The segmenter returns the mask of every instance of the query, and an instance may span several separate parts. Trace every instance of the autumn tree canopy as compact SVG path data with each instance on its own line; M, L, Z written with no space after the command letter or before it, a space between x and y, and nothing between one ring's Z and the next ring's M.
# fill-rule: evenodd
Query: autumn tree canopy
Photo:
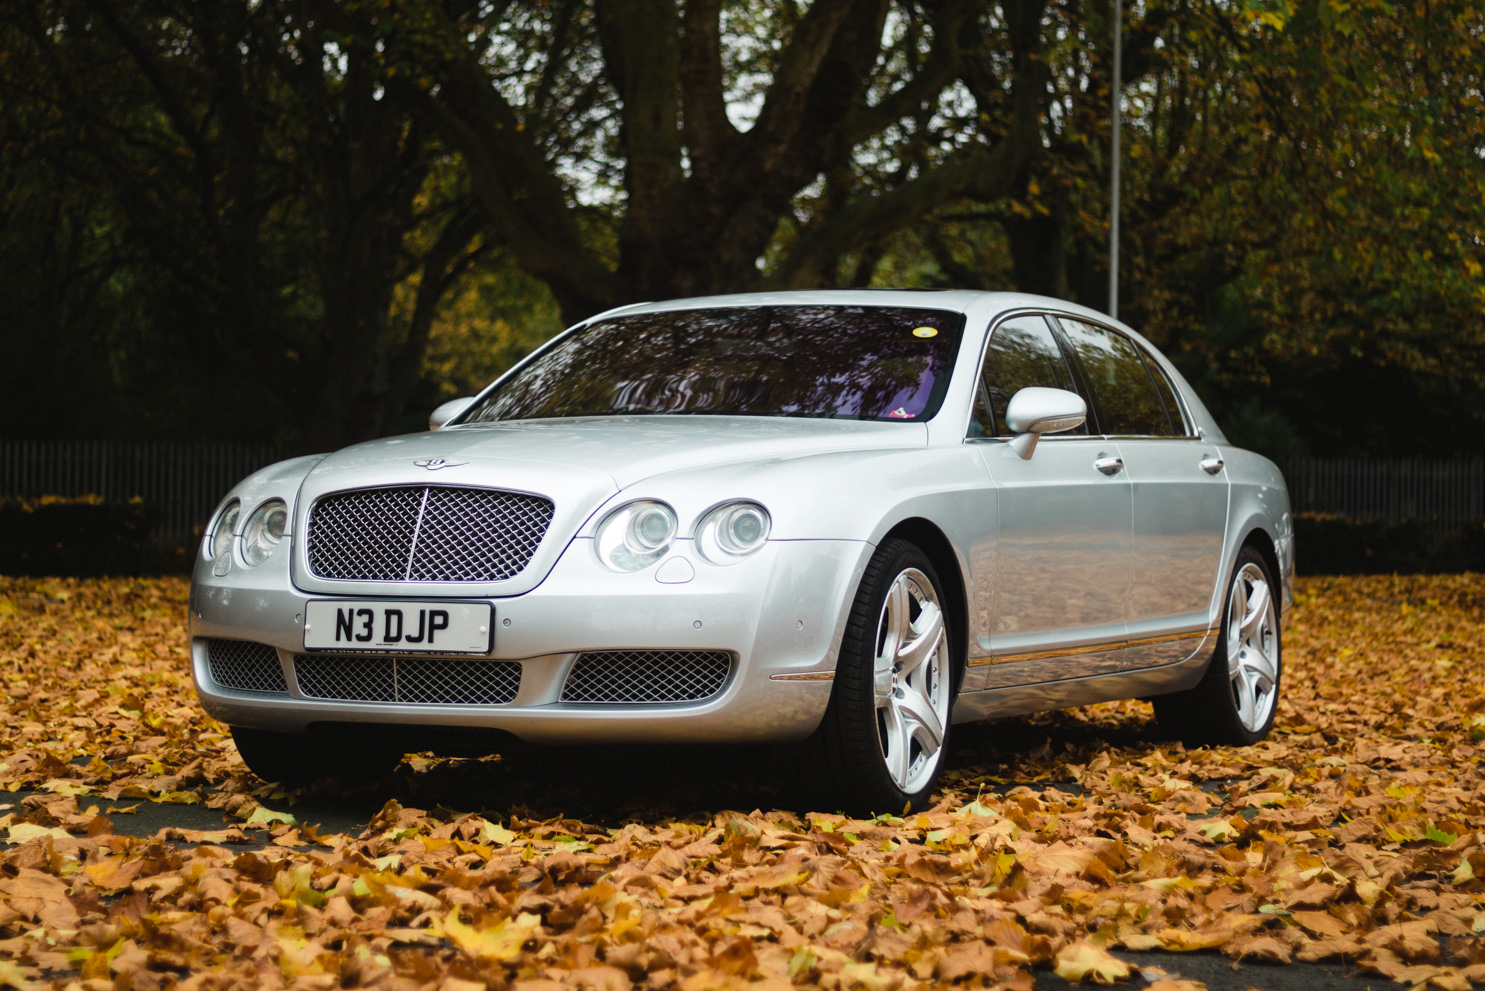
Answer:
M434 401L476 387L564 323L633 300L782 287L897 285L1027 289L1105 307L1111 32L1108 3L1079 0L539 0L239 0L203 5L161 0L0 0L0 318L13 340L0 383L16 400L3 428L14 436L272 438L316 448L415 426ZM1238 438L1274 453L1380 451L1415 438L1374 396L1414 405L1450 426L1423 439L1441 454L1475 444L1485 417L1481 81L1483 0L1450 0L1418 8L1327 0L1159 0L1125 9L1125 186L1122 315L1174 354ZM60 383L75 400L41 424L28 411L52 403Z

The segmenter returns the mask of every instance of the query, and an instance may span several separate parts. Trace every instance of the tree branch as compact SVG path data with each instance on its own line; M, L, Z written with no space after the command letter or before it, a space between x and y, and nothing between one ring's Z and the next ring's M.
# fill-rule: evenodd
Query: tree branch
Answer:
M805 115L809 95L816 81L819 69L836 38L837 31L858 2L866 3L872 0L816 0L800 21L780 57L755 125L745 136L748 147L747 157L760 163L765 170L771 170L793 140Z
M488 251L492 244L489 240L471 250L465 249L488 223L488 219L474 203L465 203L449 218L433 245L423 257L422 272L406 337L392 366L384 423L403 412L421 374L434 320L447 290L478 256Z
M409 82L399 83L399 91L424 108L437 131L466 159L476 197L523 269L550 286L567 319L575 319L625 300L619 280L586 246L560 183L509 104L493 86L473 55L464 50L443 62L444 75L436 94Z
M1010 132L989 151L977 146L954 153L937 167L883 194L857 196L819 225L807 231L772 275L762 280L759 288L769 289L802 287L818 282L822 268L847 251L869 243L906 226L944 203L968 197L985 200L998 199L1010 193L1021 169L1040 148L1040 96L1046 87L1045 63L1028 61L1018 76L1015 91L1016 114Z
M653 239L662 233L667 213L674 209L683 179L679 117L679 21L674 0L598 0L596 6L600 40L608 76L621 100L622 139L626 154L625 184L628 197L623 239Z
M694 179L704 186L714 184L720 172L722 160L738 140L739 134L726 114L720 42L720 16L721 0L687 0L683 16L683 41L681 51L680 76L683 98L683 138L690 155Z
M945 87L959 75L962 59L961 34L966 22L981 8L977 0L946 0L933 14L933 39L922 69L903 85L873 106L864 107L851 117L848 140L854 144L880 132L903 118L911 115L926 103L940 95Z

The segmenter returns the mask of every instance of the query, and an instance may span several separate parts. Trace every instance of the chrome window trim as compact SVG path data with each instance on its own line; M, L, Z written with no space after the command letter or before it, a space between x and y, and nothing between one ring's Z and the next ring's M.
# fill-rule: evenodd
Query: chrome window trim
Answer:
M974 367L976 379L975 388L977 392L983 387L983 367L994 333L1003 323L1021 316L1039 316L1044 318L1055 315L1055 311L1038 308L1029 307L1004 311L995 318L983 339L978 359ZM973 437L968 434L969 424L973 422L975 402L972 398L962 430L963 442L974 443L996 442L1008 443L1011 438L999 437ZM1090 433L1075 435L1044 435L1041 441L1064 440L1113 439L1107 435ZM1069 374L1076 377L1077 371L1069 366ZM1090 404L1088 412L1091 419L1093 411ZM1051 328L1055 336L1057 328Z
M1120 439L1131 439L1170 441L1181 440L1204 440L1203 436L1199 432L1192 432L1194 421L1189 412L1186 399L1174 381L1157 365L1157 371L1166 377L1166 381L1181 407L1179 411L1183 421L1183 427L1188 433L1177 435L1101 435L1111 440ZM1153 345L1149 350L1118 328L1082 315L1053 310L1047 310L1046 315L1055 317L1060 321L1063 317L1107 330L1127 340L1144 359L1147 351L1153 350ZM989 339L987 334L987 348Z

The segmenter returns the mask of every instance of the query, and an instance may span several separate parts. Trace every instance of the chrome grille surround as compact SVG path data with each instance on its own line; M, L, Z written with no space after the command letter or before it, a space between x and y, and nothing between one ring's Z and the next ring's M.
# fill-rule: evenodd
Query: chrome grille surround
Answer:
M276 648L254 642L214 638L206 639L208 670L213 681L225 688L236 691L269 694L287 694L288 688Z
M365 654L295 654L295 675L302 695L325 700L454 705L504 705L514 700L520 685L522 666L517 662L374 656Z
M732 666L732 656L724 651L670 650L624 650L580 653L568 674L561 695L562 702L638 704L697 702L713 697L723 689Z
M413 486L353 490L325 496L316 502L308 519L306 551L310 572L317 577L335 580L413 582L483 582L507 580L526 568L551 523L555 505L544 497L499 490L440 486Z

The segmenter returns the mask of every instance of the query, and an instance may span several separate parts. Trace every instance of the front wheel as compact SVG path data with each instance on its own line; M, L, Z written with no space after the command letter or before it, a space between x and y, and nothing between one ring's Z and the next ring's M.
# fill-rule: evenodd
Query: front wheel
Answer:
M954 677L953 654L944 607L945 597L931 561L916 545L895 538L883 542L869 563L853 603L836 670L832 697L820 726L804 747L816 794L834 798L842 809L856 814L901 813L925 805L936 785L948 736Z
M1280 688L1282 649L1276 597L1278 588L1263 557L1253 547L1246 547L1238 554L1225 603L1221 638L1203 679L1193 690L1154 698L1155 713L1160 726L1189 746L1208 745L1249 745L1264 739L1273 728Z

